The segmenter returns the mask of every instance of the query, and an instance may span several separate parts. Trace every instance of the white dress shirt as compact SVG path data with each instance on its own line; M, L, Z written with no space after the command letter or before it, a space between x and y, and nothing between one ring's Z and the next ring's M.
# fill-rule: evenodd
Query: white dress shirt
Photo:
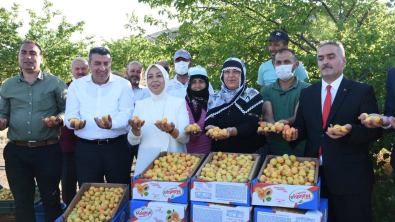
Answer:
M75 135L81 138L89 140L114 138L128 133L129 127L128 120L132 115L134 107L133 102L129 102L133 95L133 90L129 81L113 74L110 74L109 81L101 86L93 82L91 75L86 76L72 82L68 89L68 94L66 102L65 123L68 128L72 129L68 120L72 118L76 118L86 120L86 125L83 129L75 131ZM105 115L110 115L112 119L112 129L103 129L98 127L93 118L97 117L100 119Z
M139 85L134 89L133 90L133 102L135 105L136 101L145 99L146 98L150 97L150 95L149 90L145 87L143 87Z
M177 74L174 78L169 81L169 85L167 91L168 94L172 96L180 98L185 99L186 93L188 86L188 82L185 84L184 84L177 79ZM210 83L209 84L209 93L210 95L214 94L214 91Z
M327 83L322 79L321 99L321 110L323 114L323 111L325 99L327 95L327 89L326 89L328 85L331 85L331 91L330 89L331 95L331 104L333 104L333 102L336 96L338 90L343 78L343 74L337 78L337 79L330 84ZM323 164L322 157L321 155L320 160L320 165L322 165Z

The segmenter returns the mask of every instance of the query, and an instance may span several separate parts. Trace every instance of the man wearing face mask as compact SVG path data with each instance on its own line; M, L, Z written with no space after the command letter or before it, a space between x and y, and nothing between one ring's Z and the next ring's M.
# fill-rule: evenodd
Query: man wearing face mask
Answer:
M264 101L263 108L263 120L270 123L279 122L293 126L295 119L301 90L311 85L311 84L300 81L294 74L299 65L294 51L287 48L278 50L274 57L273 63L278 79L273 83L263 88L260 92ZM269 131L260 132L266 136L268 145L270 150L270 154L281 155L286 154L299 156L303 156L304 153L305 141L300 142L295 149L291 149L289 143L282 138L281 132L273 132Z
M288 44L290 39L287 33L280 31L275 31L270 34L268 41L268 48L271 58L272 59L264 63L259 67L258 76L258 83L261 89L266 86L275 82L277 78L276 72L272 64L273 64L274 57L277 51L283 48L288 48ZM299 66L295 69L294 75L300 79L298 80L304 81L308 81L308 76L306 70L299 61Z
M186 90L187 92L189 78L188 71L190 67L192 67L193 64L191 56L189 52L185 50L181 49L176 52L174 56L174 64L176 75L174 78L169 81L169 86L167 92L170 95L180 98L184 99L186 95ZM214 91L210 83L209 86L209 91L210 95L214 93Z

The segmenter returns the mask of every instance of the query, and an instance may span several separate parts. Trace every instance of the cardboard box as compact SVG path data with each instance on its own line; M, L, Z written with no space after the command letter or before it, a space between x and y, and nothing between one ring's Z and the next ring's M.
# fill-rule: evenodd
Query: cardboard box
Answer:
M318 176L319 170L319 160L316 158L299 157L297 158L299 162L308 161L312 161L316 162L316 167L315 180L312 185L290 185L280 184L262 183L259 179L267 165L271 159L277 157L272 155L268 155L265 160L261 170L258 174L257 178L253 180L252 185L252 205L269 206L276 206L290 208L295 208L311 210L318 210L319 206L320 188L321 182ZM261 188L265 191L269 191L271 188L271 194L264 197L258 195L257 189Z
M130 210L131 214L130 217L130 221L135 222L133 221L156 222L184 222L188 221L188 204L180 203L172 203L152 201L142 200L130 200Z
M253 207L251 206L237 206L221 204L216 204L201 202L196 202L192 201L191 204L191 222L248 222L252 221L252 217Z
M167 152L161 152L155 159L142 173L138 175L133 178L132 191L132 199L147 200L151 200L168 202L179 203L188 203L189 199L189 193L190 179L197 171L204 160L205 154L190 154L200 158L199 162L188 178L179 182L169 181L163 181L144 179L142 175L146 173L145 172L154 167L154 161L162 157L167 155ZM139 192L136 185L140 185L144 187L144 190Z
M64 213L61 217L59 221L62 222L66 222L68 217L75 206L80 200L83 195L84 192L88 190L92 186L97 187L112 188L112 187L116 188L121 187L124 189L124 193L119 201L115 211L115 213L111 218L110 220L106 220L106 222L110 222L115 221L124 222L121 220L114 220L123 209L123 208L129 201L129 189L128 185L124 184L99 183L84 183Z
M257 154L243 154L253 156L255 163L252 169L249 177L246 182L223 182L213 181L199 180L198 177L203 167L213 159L213 156L217 154L217 152L211 152L197 172L195 176L191 179L191 196L190 200L193 201L207 202L229 204L233 205L250 206L250 190L251 186L250 182L255 178L259 170L258 166L260 162L260 156ZM234 154L232 153L223 153L224 154Z
M130 213L130 207L129 202L128 202L115 217L111 222L127 222L129 221ZM57 219L56 218L55 222L59 222L63 215L62 215Z
M311 210L291 209L276 207L255 207L254 212L254 222L269 222L273 221L284 222L298 222L302 221L315 222L328 222L328 200L321 197L319 210Z

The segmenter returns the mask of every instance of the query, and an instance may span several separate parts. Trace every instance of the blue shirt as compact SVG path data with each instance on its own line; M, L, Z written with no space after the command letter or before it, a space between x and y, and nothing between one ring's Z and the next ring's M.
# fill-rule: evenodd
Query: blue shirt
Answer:
M142 100L151 96L149 90L146 88L140 88L140 85L136 87L133 91L133 103L135 104L137 100Z
M269 60L261 65L259 68L258 75L258 81L257 83L262 86L265 86L274 83L278 78L271 60ZM295 71L295 75L300 81L304 81L308 80L308 76L306 70L300 61L298 67Z

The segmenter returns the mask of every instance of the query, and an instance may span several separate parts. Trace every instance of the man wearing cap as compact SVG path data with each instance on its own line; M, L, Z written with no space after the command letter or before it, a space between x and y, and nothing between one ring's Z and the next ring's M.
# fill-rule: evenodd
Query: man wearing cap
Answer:
M125 79L111 73L111 67L112 59L110 51L103 47L95 47L90 50L89 55L89 65L92 74L81 78L71 84L69 88L69 92L67 100L65 118L67 127L74 130L77 137L75 159L76 157L76 163L78 183L80 187L86 182L103 183L105 178L108 183L115 183L130 184L130 165L129 152L126 135L129 131L128 122L132 115L133 109L133 103L131 99L133 95L132 88L130 82ZM77 122L75 119L82 120Z
M77 186L77 175L75 163L75 152L76 142L77 138L74 133L74 130L69 129L65 125L61 130L61 134L59 139L62 150L62 176L61 180L62 184L62 199L64 203L68 206L76 194ZM89 74L89 70L88 63L85 59L81 57L76 57L71 63L71 68L70 70L72 74L72 81L68 82L67 85L68 87L74 81Z
M14 196L15 206L15 221L36 221L34 206L35 182L37 182L45 211L45 221L53 221L62 214L59 185L61 177L61 168L62 152L58 139L63 125L67 86L61 79L48 73L41 71L40 67L44 59L40 45L33 41L24 41L19 48L18 60L21 70L19 74L5 81L0 90L0 130L8 129L7 136L10 140L4 149L5 166L8 182ZM52 116L56 118L47 119Z
M191 56L189 52L185 50L181 49L176 52L174 56L174 64L176 75L174 78L169 81L169 86L167 92L171 95L180 98L185 98L188 85L189 76L188 73L189 68L192 67L193 64ZM215 93L212 87L210 83L209 88L210 95L211 94Z
M261 94L264 101L263 108L263 121L272 123L279 122L293 126L294 124L301 90L311 85L311 84L300 81L294 74L295 70L299 66L300 62L298 62L294 51L287 48L282 48L276 52L273 63L278 79L273 83L261 89ZM260 133L266 135L267 140L267 144L271 154L276 155L281 155L285 154L299 156L303 156L306 142L304 140L298 144L296 148L292 149L288 142L283 139L281 134L274 133L269 130L264 130Z
M290 39L286 32L279 31L275 31L270 34L268 40L269 44L268 46L270 55L272 59L264 63L259 67L258 76L258 83L261 89L266 86L275 82L278 78L275 71L273 64L273 60L275 55L277 51L283 48L288 48L288 44ZM303 66L301 62L299 62L299 66L295 71L295 76L301 81L308 80L308 76L306 70Z
M144 69L143 65L140 62L136 61L131 61L127 66L127 70L126 74L132 86L133 92L133 105L135 105L136 101L144 99L150 97L150 94L146 87L144 87L140 84L141 74L143 73ZM133 146L128 142L129 151L130 159L130 166L132 166L134 158L135 157L137 158L139 144Z

